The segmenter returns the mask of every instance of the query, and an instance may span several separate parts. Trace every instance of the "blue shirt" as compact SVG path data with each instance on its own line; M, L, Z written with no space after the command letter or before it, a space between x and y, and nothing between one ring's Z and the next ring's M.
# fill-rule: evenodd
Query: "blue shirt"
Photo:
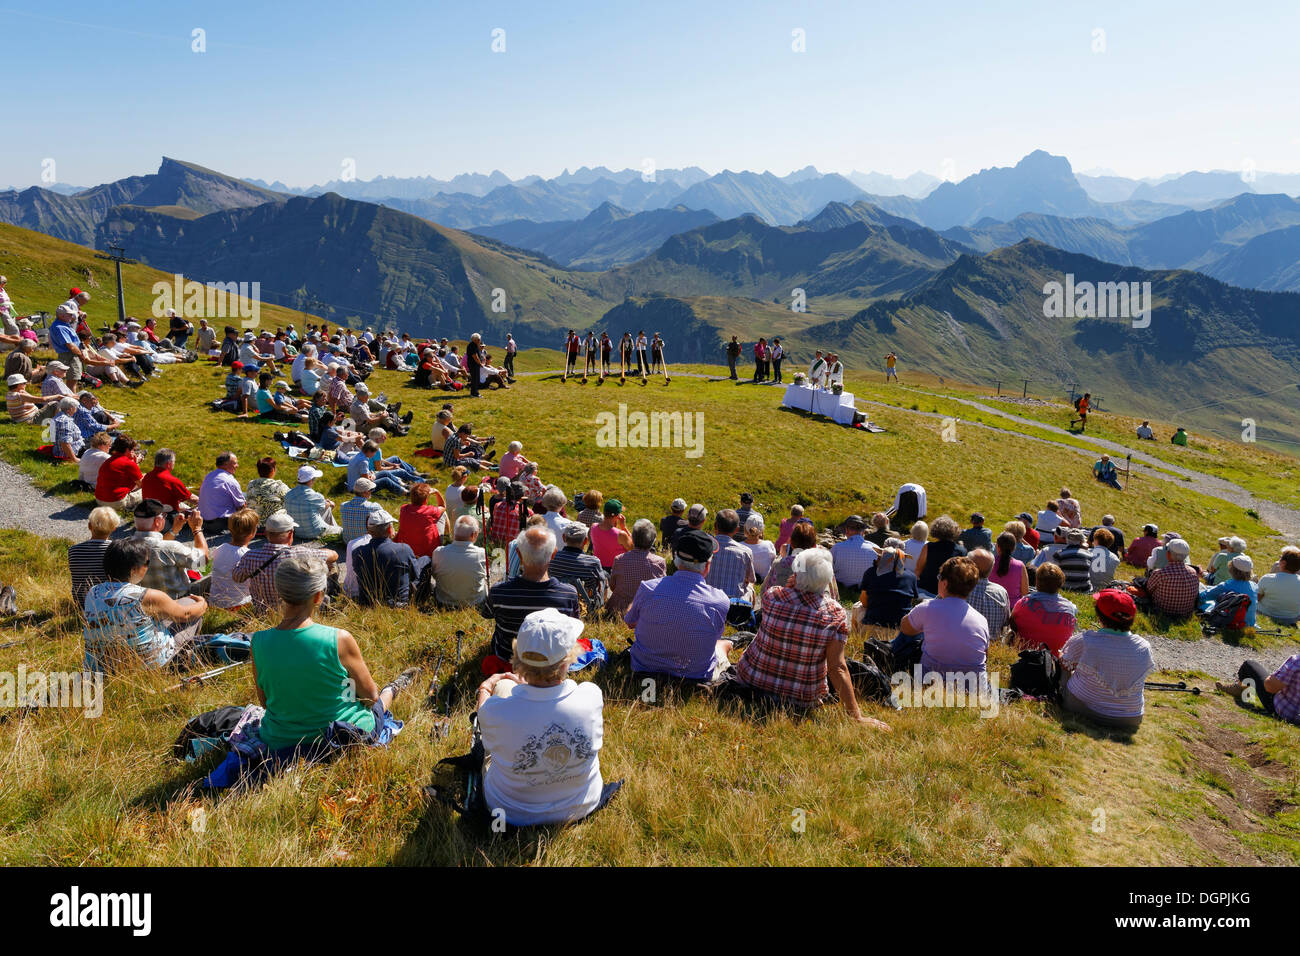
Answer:
M347 471L347 487L351 491L357 480L370 474L372 470L370 460L362 453L355 453L348 462Z
M722 637L731 602L724 592L708 584L700 573L680 570L672 575L642 582L624 619L627 624L635 629L635 642L631 648L632 670L703 680L713 676L716 642Z
M316 540L329 528L324 515L326 500L322 494L304 484L298 484L285 495L283 503L284 509L295 522L296 538L300 540Z
M358 537L362 537L368 534L367 523L369 514L381 510L380 505L367 499L355 497L341 504L340 513L343 541L347 543Z
M84 406L79 406L74 414L73 419L80 431L82 438L87 440L93 435L101 431L105 431L107 427L95 420L91 411Z
M409 546L385 537L374 539L357 547L353 553L352 566L357 577L359 598L362 603L400 605L409 604L411 588L418 574L414 552Z
M66 353L71 351L71 346L79 347L80 342L74 325L62 320L57 320L48 328L48 337L51 346L59 353Z

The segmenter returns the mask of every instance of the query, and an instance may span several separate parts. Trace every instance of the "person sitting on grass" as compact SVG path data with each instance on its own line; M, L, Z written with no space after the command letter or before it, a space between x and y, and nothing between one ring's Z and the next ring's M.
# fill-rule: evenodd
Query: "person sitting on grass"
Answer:
M431 558L433 573L436 584L434 598L440 608L455 609L478 606L488 595L487 569L484 549L475 544L480 530L478 520L472 516L464 515L457 519L453 528L453 540L433 551Z
M507 670L511 659L513 643L526 616L534 611L552 608L574 618L579 617L580 607L576 590L572 586L556 581L549 576L549 564L556 550L554 536L541 518L537 524L526 528L514 541L520 567L520 576L510 577L490 589L486 600L477 606L482 617L495 620L490 654L482 664L483 672L489 674Z
M1300 622L1300 549L1288 548L1283 551L1279 560L1270 572L1262 577L1258 584L1258 611L1278 624L1292 627Z
M849 717L876 729L889 731L889 724L861 714L844 652L850 631L843 605L827 596L827 588L835 576L832 555L824 549L808 549L795 556L792 575L786 581L766 590L762 619L757 635L729 674L740 687L756 690L784 705L801 710L813 709L829 696L828 679Z
M1076 606L1059 593L1065 581L1064 572L1054 563L1046 563L1036 570L1036 590L1023 597L1013 606L1009 622L1016 635L1015 645L1023 650L1035 650L1044 645L1057 657L1066 641L1074 634L1076 623Z
M714 537L702 531L690 530L679 533L673 546L675 574L642 582L623 620L635 630L635 641L631 649L631 666L634 674L655 679L661 677L687 684L698 684L710 681L729 666L728 655L733 643L722 638L731 604L727 594L708 583L707 577L717 544Z
M982 678L985 674L990 634L987 619L969 604L968 598L981 578L975 562L964 556L948 558L939 568L937 579L938 593L936 597L922 602L910 611L899 624L902 635L923 637L921 665L923 673L940 673L947 682L951 675L977 674Z
M839 591L849 597L853 595L867 569L875 564L879 551L877 547L863 537L865 523L859 515L850 515L843 524L847 537L833 546L829 551L832 557L836 580Z
M275 569L275 586L283 614L276 627L255 632L251 639L251 667L259 702L265 709L258 732L262 742L272 751L304 746L322 737L336 721L353 725L363 734L364 743L385 744L402 726L391 715L392 700L413 680L418 668L409 669L381 690L374 680L355 638L348 631L315 623L313 617L322 605L327 587L327 564L315 554L299 553L284 558Z
M391 607L405 607L414 600L417 585L430 562L428 557L416 557L410 547L394 540L394 517L384 509L379 508L367 513L366 520L370 539L355 549L352 566L357 576L359 602L363 604L384 605Z
M1008 592L1001 585L991 581L989 577L994 565L994 558L991 552L980 547L969 556L979 570L980 578L967 599L971 606L984 617L987 622L991 641L998 641L1009 617L1010 609Z
M258 387L254 395L254 399L258 410L259 417L296 423L304 423L307 417L304 411L300 411L294 404L282 405L277 401L271 389L271 385L273 377L270 372L261 372L258 377Z
M998 537L996 543L996 556L994 566L989 575L989 580L1002 586L1007 593L1009 609L1013 609L1021 597L1027 595L1030 590L1027 568L1023 560L1016 557L1018 542L1013 532L1005 529ZM1017 526L1023 529L1019 522L1012 522Z
M248 583L256 613L263 613L276 608L279 600L275 588L275 570L277 563L292 554L308 552L319 554L332 567L338 562L338 555L332 550L316 550L294 544L294 521L286 511L281 510L273 514L262 523L265 533L265 545L251 549L242 556L232 572L232 580L236 583Z
M507 453L501 457L499 465L499 474L513 481L519 473L530 461L522 453L523 445L518 441L509 442ZM450 421L451 417L449 413L446 420Z
M1182 619L1191 617L1196 610L1200 589L1198 572L1186 563L1191 549L1186 541L1176 538L1169 541L1165 547L1167 565L1151 572L1146 579L1146 588L1150 596L1154 610L1169 617Z
M378 502L372 502L371 497L376 487L375 482L365 476L357 479L352 488L354 497L344 502L340 508L340 525L342 529L342 541L346 544L357 538L368 535L368 518L371 513L382 510Z
M161 448L154 453L154 468L142 478L141 489L143 497L160 501L172 511L188 510L197 506L199 497L196 493L191 492L181 479L175 475L176 454L174 450L167 448Z
M985 527L985 516L978 512L971 515L971 526L961 532L958 538L959 543L965 548L968 554L980 548L993 552L994 544L991 530Z
M527 615L512 646L509 672L492 675L477 688L477 720L486 757L482 795L488 812L512 826L559 824L579 821L605 806L622 782L604 785L598 760L603 741L603 694L594 681L576 683L566 675L581 651L578 642L584 623L550 608Z
M8 389L6 394L7 410L11 421L20 424L33 424L56 415L58 396L36 396L27 391L28 380L20 373L15 373L8 376L6 380Z
M1126 563L1134 567L1146 568L1148 561L1156 547L1160 545L1159 530L1157 526L1153 524L1143 525L1143 533L1130 544L1123 557Z
M860 588L860 600L864 610L863 623L876 626L896 627L916 602L919 596L915 575L906 569L904 543L901 539L891 538L886 540L878 560L864 572Z
M222 609L252 611L252 598L248 582L235 582L232 575L235 568L249 549L261 521L256 511L248 506L237 511L228 518L230 541L220 545L211 552L210 586L208 598L211 606Z
M1214 556L1206 573L1206 584L1217 585L1230 580L1229 565L1233 558L1240 555L1244 556L1247 548L1247 543L1243 538L1235 537L1219 538L1219 552Z
M1117 470L1109 455L1103 454L1099 460L1094 463L1093 470L1095 479L1117 490L1123 490L1118 480Z
M1086 534L1082 529L1072 527L1065 534L1065 545L1056 551L1051 560L1065 573L1064 591L1090 593L1092 589L1092 568L1095 558L1093 551L1086 546Z
M77 400L70 396L63 396L57 403L58 412L51 422L52 440L51 456L57 462L77 462L85 447L85 442L73 416L79 407Z
M199 633L208 603L201 597L190 596L177 600L158 590L142 587L140 583L150 568L150 548L146 542L137 538L113 540L104 552L103 563L106 580L90 587L84 599L85 622L83 630L85 648L84 667L89 672L112 672L118 665L134 660L149 668L161 668L193 642Z
M110 537L120 524L120 518L115 509L104 507L95 507L88 516L88 528L92 538L69 547L68 556L73 601L79 613L83 611L85 595L91 587L106 580L103 561L105 553L110 545Z
M1257 586L1252 582L1253 570L1253 560L1245 554L1237 554L1228 564L1229 578L1222 583L1209 588L1202 589L1199 596L1199 610L1203 613L1209 612L1218 601L1229 594L1242 594L1247 596L1249 602L1243 620L1243 627L1252 628L1256 627L1258 597Z
M1060 688L1061 703L1064 710L1106 727L1136 732L1144 715L1144 681L1156 667L1149 641L1130 632L1137 610L1133 598L1125 591L1110 589L1092 595L1100 627L1072 636L1063 648L1060 658L1063 673Z
M109 449L109 459L100 466L94 493L97 505L112 507L121 511L133 509L142 499L141 488L143 473L139 467L140 452L138 442L128 436L119 435Z
M171 513L171 530L167 532L168 516L165 504L155 499L145 498L134 509L135 538L144 541L150 549L150 563L148 572L141 583L147 588L158 589L177 599L189 593L195 579L190 574L196 575L204 569L209 560L209 548L203 532L203 521L196 511ZM187 524L193 535L193 546L175 540L176 536Z
M778 534L774 547L778 555L783 554L788 544L795 525L804 515L804 509L802 505L795 504L791 506L789 516L781 521L778 530ZM877 541L873 536L877 532L874 532L866 538L881 548L889 534ZM876 517L884 517L878 513ZM686 504L683 500L683 510ZM880 525L876 525L877 531Z
M666 562L662 556L654 552L656 541L655 525L648 519L642 518L635 522L631 531L633 549L616 557L609 576L610 593L604 608L605 614L621 621L630 607L640 585L644 581L661 578L666 575Z
M966 556L966 549L957 541L960 530L955 520L946 515L942 515L934 520L929 530L930 540L918 557L916 567L919 588L923 597L937 596L939 570L949 558Z
M1093 530L1090 540L1090 549L1093 556L1089 572L1093 591L1101 590L1112 582L1120 560L1114 549L1115 539L1112 530L1104 526L1099 526Z
M441 494L426 482L422 481L411 486L409 502L401 507L398 518L398 531L395 540L410 546L417 557L431 556L440 545L443 536L442 529L445 525L444 515L446 511L445 502ZM437 495L437 504L429 504L430 495Z
M584 493L582 497L583 508L579 513L577 519L589 528L601 520L603 513L604 496L599 490L592 489Z
M284 497L284 508L295 524L295 533L300 542L316 541L328 533L339 533L342 529L334 522L333 509L335 503L314 489L313 482L324 474L310 464L299 467L296 484Z
M588 526L580 522L564 520L561 535L563 546L553 555L549 573L561 580L581 582L591 595L602 593L606 585L607 575L596 556L584 552L589 532Z
M1259 704L1265 713L1296 725L1300 725L1300 653L1291 656L1275 671L1270 674L1266 666L1255 660L1246 660L1239 669L1237 682L1229 684L1216 682L1216 689L1242 701Z
M276 459L267 455L256 462L258 477L250 481L245 494L246 505L257 513L259 520L264 521L277 511L282 511L284 498L289 490L289 486L275 477L278 467Z
M793 558L802 551L812 548L818 548L819 544L815 527L810 519L801 518L793 527L786 555L780 556L773 562L759 595L760 604L763 592L770 586L774 586L778 582L787 580L792 573ZM840 593L837 584L832 580L827 592L836 600L840 600Z
M349 483L353 486L362 477L368 478L374 482L377 490L392 492L401 495L408 495L409 487L403 479L412 477L400 469L382 462L378 443L372 440L366 440L361 447L361 451L348 461L347 476Z
M633 543L630 534L627 530L622 503L617 499L609 499L604 503L602 520L590 528L589 533L592 553L596 556L606 573L612 570L613 563L618 556L632 549Z
M773 543L764 539L765 525L762 516L753 512L744 524L744 539L742 543L752 552L756 583L761 585L770 571L771 566L776 557L776 550Z
M100 466L109 459L109 450L115 437L105 431L97 433L88 439L87 446L79 460L78 469L78 479L82 490L87 490L93 492L97 482Z

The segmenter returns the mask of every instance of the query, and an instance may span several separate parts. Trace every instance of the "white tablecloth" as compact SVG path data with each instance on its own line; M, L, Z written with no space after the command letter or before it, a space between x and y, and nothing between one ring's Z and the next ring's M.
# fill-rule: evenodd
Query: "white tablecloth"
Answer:
M782 402L783 406L799 409L828 417L840 424L851 425L856 409L853 393L843 392L837 396L833 392L792 384L786 389Z

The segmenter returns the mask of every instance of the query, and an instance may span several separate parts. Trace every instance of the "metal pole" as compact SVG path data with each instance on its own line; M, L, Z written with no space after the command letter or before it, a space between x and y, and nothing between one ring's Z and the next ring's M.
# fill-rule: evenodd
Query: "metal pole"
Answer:
M1024 380L1024 389L1022 393L1022 397L1027 398L1027 386L1030 380Z
M109 254L105 255L96 253L95 258L113 261L116 267L117 299L119 318L119 324L124 324L126 319L121 266L125 264L137 264L136 260L126 258L124 254L125 250L123 246L107 245Z

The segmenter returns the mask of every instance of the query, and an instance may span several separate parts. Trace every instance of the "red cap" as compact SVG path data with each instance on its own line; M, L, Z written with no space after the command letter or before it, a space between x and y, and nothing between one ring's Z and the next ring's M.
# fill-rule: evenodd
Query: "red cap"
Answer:
M244 367L242 362L237 360L231 363L231 369L241 369Z
M1133 597L1125 591L1114 589L1107 589L1093 595L1094 604L1098 612L1113 620L1123 623L1132 623L1136 616L1137 610Z
M79 288L74 287L70 289L69 294L70 298L74 298L83 293Z

